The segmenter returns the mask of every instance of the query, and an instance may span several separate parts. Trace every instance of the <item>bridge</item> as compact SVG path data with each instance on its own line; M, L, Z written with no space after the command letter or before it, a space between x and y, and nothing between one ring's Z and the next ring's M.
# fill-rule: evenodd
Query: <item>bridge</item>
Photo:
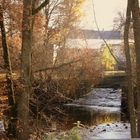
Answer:
M121 88L126 87L127 83L126 84L127 80L127 79L125 71L105 71L104 76L103 78L97 86L97 87L102 88Z
M129 119L128 106L127 90L127 81L126 72L124 71L106 71L104 75L104 77L97 86L97 87L102 88L107 88L122 89L121 105L121 119L122 121L126 119L126 118Z

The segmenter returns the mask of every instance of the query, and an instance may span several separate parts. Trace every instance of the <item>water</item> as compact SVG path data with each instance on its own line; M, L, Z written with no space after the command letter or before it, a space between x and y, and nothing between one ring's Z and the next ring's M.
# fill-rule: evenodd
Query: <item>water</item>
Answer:
M67 104L66 107L68 108L70 115L73 119L73 122L79 121L83 124L87 126L79 130L80 135L81 133L82 139L80 140L85 140L104 139L130 139L131 137L130 129L130 125L127 121L125 123L121 121L121 106L122 90L120 89L115 90L111 88L97 88L93 90L88 94L70 104Z
M73 121L81 121L82 124L91 125L98 125L104 123L111 123L116 122L121 120L121 108L120 110L121 104L121 95L122 91L119 89L115 90L111 88L96 88L91 91L91 92L79 99L74 101L73 103L65 105L69 111L70 115L73 119Z

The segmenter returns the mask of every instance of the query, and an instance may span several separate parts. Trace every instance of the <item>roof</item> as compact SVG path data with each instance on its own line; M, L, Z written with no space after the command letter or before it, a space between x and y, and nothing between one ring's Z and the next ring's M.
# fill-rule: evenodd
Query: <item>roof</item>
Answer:
M100 31L100 32L95 30L83 29L81 29L77 31L73 29L70 31L69 38L74 39L79 39L83 38L88 39L100 39L104 38L102 39L113 40L120 40L121 38L121 32L119 31Z

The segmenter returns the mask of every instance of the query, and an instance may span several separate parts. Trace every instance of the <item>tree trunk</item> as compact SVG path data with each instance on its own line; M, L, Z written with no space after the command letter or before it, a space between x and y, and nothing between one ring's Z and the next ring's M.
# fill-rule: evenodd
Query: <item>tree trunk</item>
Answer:
M23 0L23 12L22 31L22 41L21 60L21 76L23 84L23 91L20 96L19 98L18 111L19 125L20 129L18 139L21 140L28 140L29 138L30 131L29 122L29 101L31 93L31 57L32 39L32 33L34 21L34 15L36 14L43 8L48 4L48 0L46 0L43 2L35 9L34 8L36 0Z
M140 139L140 16L139 1L137 0L131 0L132 2L132 10L133 22L134 38L135 44L136 60L136 74L137 80L136 78L137 82L137 96L138 94L137 99L137 120L138 118L137 123L138 123L137 126L138 136Z
M128 81L127 85L128 89L128 99L129 113L130 117L131 131L131 136L132 138L136 138L137 137L136 130L136 117L134 103L133 87L132 76L132 69L131 58L130 54L129 41L129 32L131 17L131 2L132 1L128 0L127 9L126 16L126 20L124 30L124 45L125 49L126 63L126 67L127 81Z
M2 40L3 56L4 61L4 65L6 72L7 87L8 93L8 99L9 109L8 113L9 111L9 117L8 115L9 119L8 130L8 135L11 135L15 137L16 135L16 126L17 114L16 110L15 97L13 88L12 73L11 64L10 60L9 51L6 38L6 33L4 23L3 13L3 9L1 5L0 6L0 25Z
M21 140L28 140L29 138L30 131L29 124L29 100L31 92L31 54L32 36L32 0L23 0L23 14L22 31L22 39L21 62L21 74L23 85L23 91L21 95L20 96L18 108L19 122L21 131L19 133L18 139Z

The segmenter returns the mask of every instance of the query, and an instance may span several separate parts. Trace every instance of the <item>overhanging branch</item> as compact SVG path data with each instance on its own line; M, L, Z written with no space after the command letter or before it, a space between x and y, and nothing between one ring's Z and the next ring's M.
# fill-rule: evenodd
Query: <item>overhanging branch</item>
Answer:
M33 9L32 15L33 14L34 15L38 13L41 9L48 5L50 0L46 0L40 4L37 8Z
M105 39L103 37L100 31L100 29L97 22L96 15L95 13L93 0L92 0L93 12L95 22L98 32L99 35L101 39L102 39L109 51L109 52L116 62L117 64L123 68L125 68L125 67L114 54L111 49L109 45Z
M51 70L53 70L51 69L56 70L62 67L75 63L79 62L81 59L76 60L74 61L75 60L65 63L62 64L57 66L44 68L37 70L33 71L33 73L35 73L43 71Z

